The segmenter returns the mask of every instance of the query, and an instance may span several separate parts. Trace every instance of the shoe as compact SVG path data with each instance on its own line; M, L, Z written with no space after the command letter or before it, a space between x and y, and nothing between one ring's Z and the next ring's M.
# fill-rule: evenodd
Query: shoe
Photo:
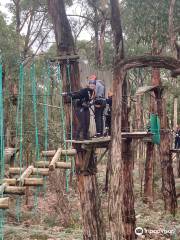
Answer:
M103 135L101 133L97 133L97 134L92 137L94 138L103 138Z

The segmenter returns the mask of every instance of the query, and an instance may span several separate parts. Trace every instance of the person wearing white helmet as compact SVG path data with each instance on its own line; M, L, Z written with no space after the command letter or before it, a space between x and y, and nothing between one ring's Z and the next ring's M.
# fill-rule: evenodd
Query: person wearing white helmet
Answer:
M104 121L103 117L104 111L106 105L105 96L105 86L103 81L97 79L96 75L91 75L89 78L89 86L90 88L95 90L94 101L94 111L95 117L96 131L96 135L93 137L103 137L104 129Z

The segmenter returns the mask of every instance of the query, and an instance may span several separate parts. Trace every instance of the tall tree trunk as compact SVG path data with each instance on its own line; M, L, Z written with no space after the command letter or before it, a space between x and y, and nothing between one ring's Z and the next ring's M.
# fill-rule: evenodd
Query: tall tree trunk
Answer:
M80 195L80 200L82 212L83 230L83 240L106 240L106 233L103 221L103 217L101 209L101 203L99 195L98 188L96 173L97 169L96 168L96 162L94 154L95 150L93 147L86 150L78 147L77 152L78 155L76 159L77 182Z
M143 198L144 203L149 203L151 205L153 201L153 162L154 144L150 142L148 142L147 145L146 157L145 170L144 194L144 200Z
M172 164L172 160L170 152L170 130L166 130L168 129L167 116L165 106L165 101L162 97L160 92L156 92L157 105L157 109L158 115L160 118L161 133L160 152L160 157L162 176L162 192L164 200L165 207L165 211L166 210L172 214L175 215L177 207L177 203L176 192L174 176Z
M154 156L154 152L155 150L154 145L152 142L148 142L147 145L146 155L145 172L144 192L144 200L143 198L144 203L149 203L151 207L151 205L153 201L153 184L154 170L153 166ZM152 85L156 86L159 85L160 79L160 73L159 69L153 68L152 71L152 76L151 81ZM156 104L154 97L154 95L153 94L150 98L150 113L157 113L157 109ZM156 45L155 47L153 46L155 49L155 51L153 48L153 51L156 55Z
M123 95L127 95L127 87L127 83L125 79L125 73L122 68L117 68L117 62L124 57L123 41L121 24L119 4L119 0L111 0L111 24L113 32L114 37L115 57L114 65L113 86L113 90L114 94L113 98L112 117L112 140L111 157L110 178L109 201L109 218L111 235L113 240L127 239L131 240L136 238L135 237L134 229L135 225L134 198L132 188L133 183L132 174L132 168L133 163L132 158L131 144L131 140L128 140L122 143L121 133L121 129L127 127L127 122L125 122L128 118L128 111L127 104L122 107L122 88L123 90ZM123 153L121 151L121 147L122 145ZM129 153L127 155L127 148Z
M83 240L105 240L106 238L105 229L104 229L101 211L100 200L97 183L96 170L96 165L91 165L94 161L94 149L91 149L90 156L88 151L83 150L79 152L79 146L78 148L78 153L76 157L77 182L78 187L80 195L80 200L82 212L83 226ZM66 14L64 0L48 0L49 13L51 15L54 28L57 46L58 54L61 55L75 54L75 48L70 26ZM68 62L61 62L61 70L63 78L63 88L66 92L70 90L70 83L72 91L76 90L80 88L79 68L77 60L72 62L69 62L70 65L69 68L71 79L68 79L69 75L66 67L67 67ZM66 120L67 128L69 127L68 122L69 124L70 114L71 110L68 104L65 109L66 116ZM87 168L82 168L83 163L87 163L91 162L90 166L88 163ZM76 131L76 125L74 120L73 122L73 126ZM72 116L75 116L74 112Z
M123 233L123 238L129 240L135 239L135 220L136 222L135 216L134 203L133 182L133 177L134 159L132 139L127 139L122 141L122 149L123 171L123 177L124 183L123 181L124 187L123 191L122 212L122 218L123 230L122 235ZM128 106L128 94L129 96L127 77L125 77L123 82L122 89L122 94L123 98L122 105L122 132L129 132L130 130L129 112L130 110Z
M122 102L122 85L124 78L124 72L115 66L120 58L121 59L124 55L123 48L123 41L121 23L119 7L119 2L116 0L111 0L111 24L113 32L114 37L115 57L114 63L113 82L113 90L114 96L113 94L112 117L112 130L111 134L112 138L111 153L111 161L109 175L110 179L109 186L109 220L111 235L112 240L118 240L122 239L122 234L123 230L122 225L122 214L121 210L123 198L123 168L121 146L122 142L121 131L121 124Z

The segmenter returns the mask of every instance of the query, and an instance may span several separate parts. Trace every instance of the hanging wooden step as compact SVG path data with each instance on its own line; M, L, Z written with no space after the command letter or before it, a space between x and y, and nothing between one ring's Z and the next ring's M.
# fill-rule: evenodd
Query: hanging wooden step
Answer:
M55 165L56 168L69 169L71 169L71 162L66 163L68 162L56 162ZM49 167L50 162L48 161L38 161L36 164L35 162L35 166L39 168L40 167L41 168L45 168Z
M5 188L4 193L7 194L13 194L20 195L24 195L25 193L26 188L25 187L13 186L8 186L6 187Z
M32 176L33 175L37 175L48 176L49 172L49 168L33 168ZM13 167L15 168L9 168L9 174L20 174L20 172L25 171L25 168Z
M10 204L10 198L8 197L4 197L6 198L0 198L0 209L8 209Z
M21 195L25 194L25 189L27 188L23 187L13 186L9 186L7 182L3 183L0 187L0 194L14 194Z
M44 183L43 178L24 178L24 186L42 186ZM10 179L7 178L2 180L4 184L5 183L6 183L11 186L16 186L18 184L17 179L14 178Z
M24 179L29 177L33 172L34 167L33 166L29 166L22 174L17 180L17 183L23 186L24 184Z
M64 156L68 155L69 156L75 156L77 152L76 149L66 149L68 150L63 150L61 151L61 155ZM52 150L48 151L43 151L41 152L41 156L46 157L53 157L57 151L55 150Z

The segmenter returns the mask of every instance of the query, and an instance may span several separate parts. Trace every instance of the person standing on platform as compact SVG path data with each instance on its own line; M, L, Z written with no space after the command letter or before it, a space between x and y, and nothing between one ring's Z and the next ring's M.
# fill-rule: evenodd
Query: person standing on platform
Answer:
M104 129L104 120L103 116L105 107L106 107L105 93L105 86L103 81L97 79L96 75L91 75L89 78L89 87L94 90L95 90L94 101L94 111L95 117L96 131L96 135L93 137L103 137Z
M89 109L91 104L89 103L91 102L94 91L94 90L88 87L86 88L80 89L79 91L67 93L63 93L62 95L64 96L68 96L71 98L72 98L75 111L78 121L78 125L76 134L75 138L78 140L88 140L89 138L89 133L90 117L90 113ZM81 134L82 132L82 136L81 138Z
M113 93L111 89L110 89L108 93L108 98L106 99L107 107L105 118L105 127L106 131L105 132L105 136L109 135L110 137L111 133L111 126L112 110L112 99Z
M178 125L177 128L175 135L176 133L175 138L175 149L179 149L180 147L180 128Z

